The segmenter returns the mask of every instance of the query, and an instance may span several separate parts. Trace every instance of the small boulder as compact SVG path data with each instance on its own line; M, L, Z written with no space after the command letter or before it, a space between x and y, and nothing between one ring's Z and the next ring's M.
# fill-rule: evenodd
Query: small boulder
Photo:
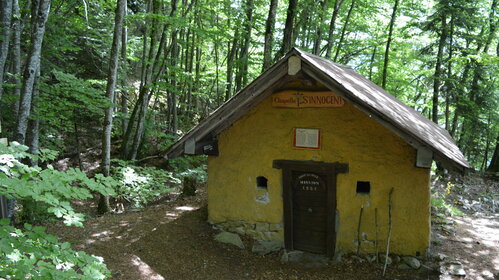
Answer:
M408 270L413 268L408 265L404 263L402 263L398 265L398 269L404 270Z
M462 277L466 276L466 271L465 273L464 267L461 262L457 261L450 261L445 263L447 270L448 274L456 276L460 276Z
M285 263L290 262L296 263L300 261L302 259L304 252L300 251L284 251L281 257L281 263Z
M371 255L367 255L366 258L369 263L371 263L375 261L376 261L377 257L375 254L369 254Z
M240 248L240 249L244 249L245 247L239 235L234 233L226 232L222 232L214 236L214 238L215 240L222 243L231 244Z
M388 256L389 257L384 256L383 255L380 259L383 264L384 264L386 261L387 265L391 265L393 262L392 258Z
M275 241L257 240L253 243L252 252L258 254L262 255L266 255L274 252L278 252L283 246L282 247L282 242Z
M413 269L419 269L421 267L421 263L420 262L417 258L408 256L402 258L403 262Z

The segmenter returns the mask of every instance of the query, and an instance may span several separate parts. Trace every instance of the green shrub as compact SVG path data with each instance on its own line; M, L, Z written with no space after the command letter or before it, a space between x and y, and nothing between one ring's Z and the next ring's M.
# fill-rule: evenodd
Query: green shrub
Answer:
M116 189L117 197L122 198L131 203L132 207L137 208L141 208L159 196L174 190L173 186L180 184L181 180L172 174L174 173L152 167L142 167L130 165L128 162L120 160L112 160L114 165L111 169L111 173L114 178L120 182Z
M113 187L118 183L112 178L96 175L95 179L90 179L81 171L77 169L70 169L64 172L55 170L49 165L46 169L38 166L28 166L22 162L29 161L44 161L54 159L56 154L48 150L41 150L39 156L32 155L26 152L28 148L13 141L8 147L0 142L0 193L8 198L15 198L25 205L33 204L41 208L36 211L43 211L63 220L66 225L82 226L83 215L76 213L69 202L73 199L86 199L92 197L91 190L106 195L114 195ZM73 251L68 243L60 243L55 236L47 234L42 227L33 227L28 224L24 225L25 230L18 229L8 225L10 220L4 219L0 221L0 279L107 279L111 274L101 258L89 255L84 252ZM23 210L28 219L34 219L29 215L35 215Z
M102 258L86 254L85 252L72 250L69 243L60 243L55 236L46 233L43 227L33 227L26 223L24 231L8 225L9 220L4 219L0 221L0 279L105 279L111 276L109 271L104 263Z
M437 211L447 215L463 216L464 215L462 211L455 206L452 205L446 202L443 198L436 196L432 196L431 199L431 205L435 207Z
M4 195L8 198L15 198L22 202L25 201L27 205L37 202L41 209L62 219L66 225L71 225L82 226L83 215L75 213L70 203L71 199L87 199L93 197L91 192L94 191L106 195L114 195L113 187L118 183L112 178L98 174L92 179L87 177L85 173L78 169L71 168L64 172L56 170L50 165L46 168L42 168L38 166L29 166L23 163L23 160L37 160L44 161L48 159L55 158L55 154L47 150L42 150L39 156L32 155L26 152L28 148L13 141L8 147L0 143L0 194ZM30 216L33 208L20 214L29 221L36 220L36 217Z

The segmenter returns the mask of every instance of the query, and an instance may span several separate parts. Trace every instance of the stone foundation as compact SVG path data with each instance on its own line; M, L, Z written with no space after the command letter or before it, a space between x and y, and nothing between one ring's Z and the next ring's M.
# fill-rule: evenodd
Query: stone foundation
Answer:
M224 229L224 230L251 237L256 240L269 241L276 241L284 243L284 229L282 223L275 223L257 222L253 223L241 220L234 221L227 221L216 224Z

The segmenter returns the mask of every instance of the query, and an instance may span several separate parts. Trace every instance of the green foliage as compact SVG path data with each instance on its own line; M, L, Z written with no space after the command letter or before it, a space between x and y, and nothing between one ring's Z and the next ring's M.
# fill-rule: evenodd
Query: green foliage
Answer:
M66 141L71 147L77 144L73 143L73 136L84 138L88 134L87 138L96 138L97 131L93 131L95 127L100 127L102 122L103 110L112 105L103 95L103 86L101 82L97 81L80 79L73 75L56 70L53 70L50 79L46 79L41 83L38 113L45 131L42 135L42 145L64 150Z
M117 198L122 198L131 203L132 207L137 208L141 208L159 196L174 190L173 186L180 184L181 180L170 172L152 167L142 167L130 165L128 162L120 160L114 160L112 161L116 166L111 167L111 175L121 183L116 187Z
M56 237L46 233L43 227L33 227L26 223L23 231L8 225L9 220L0 220L0 279L106 279L111 276L110 271L108 270L101 257L93 256L81 251L76 251L72 250L70 244L66 242L62 243L58 241Z
M96 179L90 179L81 171L77 169L70 169L65 172L57 171L49 165L46 169L38 166L32 167L22 163L29 160L42 162L55 159L56 155L53 151L43 149L38 156L27 153L28 148L15 142L11 142L9 147L0 142L0 193L8 198L15 198L25 206L34 205L30 210L40 208L58 218L62 218L66 225L82 226L83 215L76 213L69 202L73 199L87 199L92 197L91 191L109 195L114 195L113 187L117 184L112 178L96 175ZM109 271L101 258L72 250L69 243L60 243L55 236L46 233L42 227L33 227L29 224L24 225L25 230L18 229L8 225L10 220L0 220L0 279L105 279L111 276ZM26 218L33 220L32 213L27 213L32 215Z
M35 156L26 152L28 148L13 141L8 147L0 143L0 193L10 198L13 197L22 201L44 203L47 207L46 211L54 215L58 218L62 218L66 225L71 225L82 226L83 215L75 213L70 203L71 199L87 199L92 197L92 191L107 195L114 195L113 187L118 183L111 178L103 176L99 174L92 179L87 177L85 173L77 169L72 168L64 172L55 170L50 164L45 169L38 166L31 167L23 163L23 160L31 160L36 159L43 161L54 158L55 154L47 150L43 150L39 156Z
M450 182L448 182L444 192L440 194L437 190L433 193L432 194L431 201L431 205L437 209L437 211L445 215L449 215L462 216L464 215L462 211L454 205L451 204L446 201L447 195L448 197L451 193L454 186L454 184Z

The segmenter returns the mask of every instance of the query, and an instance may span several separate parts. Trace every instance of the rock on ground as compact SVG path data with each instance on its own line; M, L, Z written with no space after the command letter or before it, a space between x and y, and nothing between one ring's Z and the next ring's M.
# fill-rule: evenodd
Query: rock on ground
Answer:
M258 254L262 255L266 255L272 253L277 252L283 248L283 246L282 242L275 241L257 240L253 243L252 252Z
M240 248L240 249L244 249L245 247L239 235L234 233L226 232L222 232L214 236L214 238L216 241L228 244L231 244Z
M402 258L403 262L409 266L410 268L415 269L419 269L421 266L421 264L419 260L413 257L407 256Z

